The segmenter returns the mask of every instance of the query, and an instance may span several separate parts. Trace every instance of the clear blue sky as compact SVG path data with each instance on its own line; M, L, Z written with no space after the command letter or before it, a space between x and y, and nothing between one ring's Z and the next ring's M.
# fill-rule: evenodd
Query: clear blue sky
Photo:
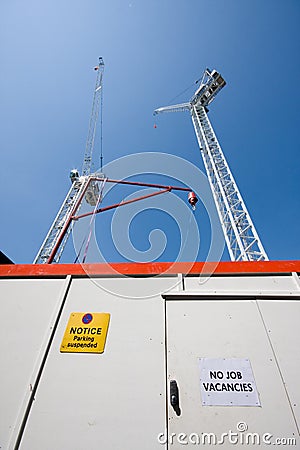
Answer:
M210 0L127 0L43 0L2 0L0 7L0 74L1 198L0 249L18 264L32 262L70 185L68 174L73 166L81 169L90 113L95 76L92 69L101 55L105 60L103 138L105 164L126 155L142 152L162 152L181 157L204 170L189 113L163 115L155 119L158 128L154 129L153 109L166 104L196 80L206 67L219 69L228 84L212 104L209 115L229 164L270 259L300 259L299 233L299 83L300 61L299 35L300 5L299 0ZM174 219L165 213L150 209L137 216L128 228L134 247L140 251L147 251L149 233L155 228L162 228L167 238L167 247L160 260L177 259L179 233ZM123 261L111 242L110 215L96 220L96 234L106 258L111 261ZM197 258L205 260L210 241L209 222L204 208L200 205L196 214L201 240L201 248ZM161 167L160 177L140 174L139 180L167 182L162 175L169 172L167 167ZM193 93L192 87L175 102L187 101ZM113 197L120 200L131 192L119 190ZM182 177L189 180L188 171ZM69 261L74 257L69 249ZM223 259L229 259L225 250Z

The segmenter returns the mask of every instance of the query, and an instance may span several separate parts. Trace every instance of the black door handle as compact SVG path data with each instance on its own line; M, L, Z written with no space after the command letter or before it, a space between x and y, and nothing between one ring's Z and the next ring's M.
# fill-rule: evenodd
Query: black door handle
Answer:
M177 416L180 416L181 412L180 408L180 404L179 391L178 386L176 380L171 380L170 383L170 402Z

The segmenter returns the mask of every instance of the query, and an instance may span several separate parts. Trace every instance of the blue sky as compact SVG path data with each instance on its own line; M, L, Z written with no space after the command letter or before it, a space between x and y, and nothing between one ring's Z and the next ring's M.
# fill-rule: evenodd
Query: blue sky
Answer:
M299 88L299 34L300 4L298 0L210 0L154 0L150 1L92 0L50 0L39 1L3 0L0 5L0 56L1 210L1 234L0 249L18 264L32 262L70 186L68 174L73 166L81 169L88 128L95 74L92 69L101 55L105 62L104 87L103 136L104 163L108 163L124 156L142 152L161 152L180 157L204 170L189 113L166 114L154 119L151 112L157 107L166 105L188 86L192 87L175 101L187 101L193 94L193 83L207 67L220 71L228 83L210 107L210 118L246 204L270 259L299 259L299 253ZM167 248L158 258L162 260L175 260L178 253L179 227L169 214L151 208L135 217L129 227L133 245L140 251L148 250L150 230L161 227L167 238ZM110 214L96 219L96 236L108 261L125 261L114 247L110 234ZM211 237L209 215L200 204L195 216L201 236L201 246L197 259L206 259ZM136 179L170 184L167 178L143 173ZM132 192L118 188L110 199L119 200ZM70 247L63 260L72 262L73 254ZM229 259L226 250L221 258ZM95 169L98 164L96 149Z

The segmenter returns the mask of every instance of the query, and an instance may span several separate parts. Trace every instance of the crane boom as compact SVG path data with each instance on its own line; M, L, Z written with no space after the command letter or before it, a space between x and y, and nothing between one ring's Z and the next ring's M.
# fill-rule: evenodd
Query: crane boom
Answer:
M96 83L95 87L92 106L92 110L90 118L89 126L84 158L82 171L82 175L85 176L89 175L91 171L92 157L94 146L97 124L99 113L100 110L101 122L102 124L102 110L103 88L103 82L104 62L102 57L99 57L99 61L98 65L93 68L97 71ZM100 156L101 170L102 168L102 128L101 131L101 151Z
M191 114L192 120L206 171L219 217L222 227L229 254L232 261L250 261L269 260L237 186L216 136L207 114L207 107L213 100L219 91L224 87L226 83L222 76L215 70L211 71L207 68L203 75L200 86L191 99L190 102L172 106L162 107L155 110L154 114L169 112L189 110Z
M189 103L183 103L181 104L173 105L156 109L154 112L154 115L158 114L162 112L180 112L189 110L190 112L191 108L191 104Z

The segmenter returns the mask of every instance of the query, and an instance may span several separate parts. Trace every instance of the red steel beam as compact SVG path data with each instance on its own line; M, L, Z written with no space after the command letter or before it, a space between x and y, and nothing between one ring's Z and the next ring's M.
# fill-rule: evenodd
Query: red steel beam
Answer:
M106 179L106 183L111 183L129 185L134 185L144 187L149 187L165 189L168 187L172 190L191 191L191 189L189 188L174 186L168 186L159 184L155 184L139 182L126 181L122 180ZM94 181L101 181L104 179L102 178L92 177L91 179Z
M135 202L141 200L155 196L168 192L169 192L173 189L170 187L166 188L166 189L153 193L143 196L138 197L130 200L125 201L115 204L102 208L100 208L95 211L86 213L76 216L72 216L72 219L75 220L95 214L102 212L103 212Z
M91 212L77 216L74 216L84 196L91 181L103 181L103 178L94 177L90 177L86 186L80 197L76 203L71 214L69 218L62 229L58 239L47 261L47 264L51 264L53 261L58 250L69 227L72 221L73 220L77 220L84 217L116 208L122 206L157 195L174 190L187 191L191 192L191 189L182 187L173 186L169 186L157 184L137 182L127 181L121 180L105 179L105 182L113 183L118 184L131 185L145 187L150 187L164 190L143 196L130 200L99 209L94 212Z
M47 265L52 263L57 252L69 227L71 223L73 214L76 212L85 194L90 183L91 179L90 179L86 185L84 189L73 208L72 212L69 217L61 231L61 232L57 241L47 261Z

